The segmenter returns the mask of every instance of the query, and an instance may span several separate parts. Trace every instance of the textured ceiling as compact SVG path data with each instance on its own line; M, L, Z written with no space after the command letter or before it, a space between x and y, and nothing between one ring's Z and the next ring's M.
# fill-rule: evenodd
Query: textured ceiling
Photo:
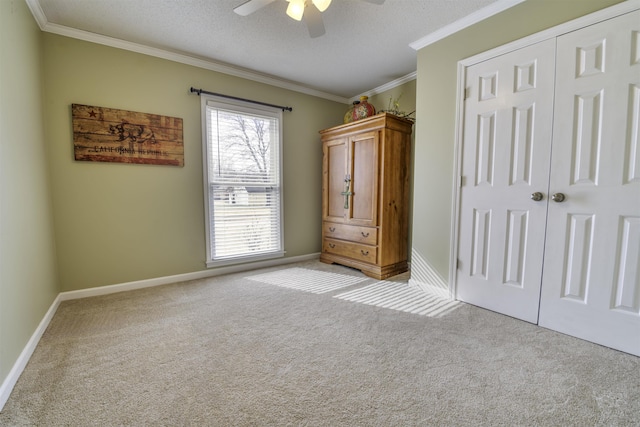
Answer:
M304 23L291 20L285 13L287 1L278 0L245 18L236 14L232 10L246 0L26 0L42 10L46 24L71 28L237 67L292 82L305 87L343 98L350 98L411 74L416 71L416 51L408 45L491 4L497 0L386 0L382 6L356 0L335 0L323 14L326 34L318 38L310 38Z

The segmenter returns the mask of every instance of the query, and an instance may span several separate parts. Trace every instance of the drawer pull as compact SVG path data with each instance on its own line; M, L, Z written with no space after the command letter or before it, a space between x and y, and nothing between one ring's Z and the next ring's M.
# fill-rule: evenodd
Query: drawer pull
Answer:
M329 227L329 231L331 232L335 232L335 227Z
M329 247L331 248L335 248L335 244L329 243Z
M365 251L361 249L361 253L364 257L365 256L369 255L369 251L367 251L369 250Z
M361 235L365 238L367 238L370 234L369 232L365 233L366 232L361 232Z

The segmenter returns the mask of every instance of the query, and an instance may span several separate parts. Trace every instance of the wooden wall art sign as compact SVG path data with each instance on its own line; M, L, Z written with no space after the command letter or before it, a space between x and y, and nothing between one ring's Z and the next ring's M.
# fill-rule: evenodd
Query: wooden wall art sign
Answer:
M85 161L184 166L183 120L179 118L78 104L72 104L72 122L75 160Z

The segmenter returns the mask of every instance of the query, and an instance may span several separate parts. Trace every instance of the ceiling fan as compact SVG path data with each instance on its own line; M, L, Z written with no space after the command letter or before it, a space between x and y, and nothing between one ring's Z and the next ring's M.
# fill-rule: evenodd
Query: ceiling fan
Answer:
M310 37L315 38L325 34L325 30L323 20L321 15L329 6L332 0L286 0L289 4L286 11L287 15L293 19L300 21L304 15L305 22L309 31ZM234 12L242 16L246 16L262 8L276 0L249 0L233 9ZM375 4L381 5L386 0L360 0Z

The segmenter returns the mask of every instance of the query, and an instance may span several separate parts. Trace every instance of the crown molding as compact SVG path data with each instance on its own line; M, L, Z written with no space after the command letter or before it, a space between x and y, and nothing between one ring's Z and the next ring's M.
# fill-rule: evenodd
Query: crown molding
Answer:
M38 0L25 0L41 31L50 33L112 47L168 60L209 70L297 92L345 104L349 104L349 99L344 97L317 90L289 81L253 71L210 60L170 51L111 37L48 22Z
M447 37L463 29L486 19L525 1L526 0L498 0L490 5L462 18L431 33L414 42L408 45L416 51Z
M288 81L245 69L209 60L169 51L98 34L72 28L56 24L48 23L44 26L43 31L72 38L117 48L172 61L205 69L285 89L341 103L348 103L348 99L343 97L320 91Z
M369 91L363 93L357 96L351 98L349 101L350 105L354 101L358 100L360 96L368 96L370 97L384 92L392 89L413 80L417 79L417 70L404 76L392 81L377 87Z
M43 30L47 23L48 22L46 16L43 11L40 4L39 0L25 0L26 3L41 30Z
M196 57L149 46L73 28L53 23L49 23L41 7L39 0L25 0L41 31L143 54L189 65L289 90L349 105L363 95L372 96L394 88L410 81L415 80L417 75L416 71L351 98L347 98L311 88L283 79L215 61ZM494 3L478 11L440 29L410 44L414 50L418 50L480 21L503 11L526 0L499 0Z

